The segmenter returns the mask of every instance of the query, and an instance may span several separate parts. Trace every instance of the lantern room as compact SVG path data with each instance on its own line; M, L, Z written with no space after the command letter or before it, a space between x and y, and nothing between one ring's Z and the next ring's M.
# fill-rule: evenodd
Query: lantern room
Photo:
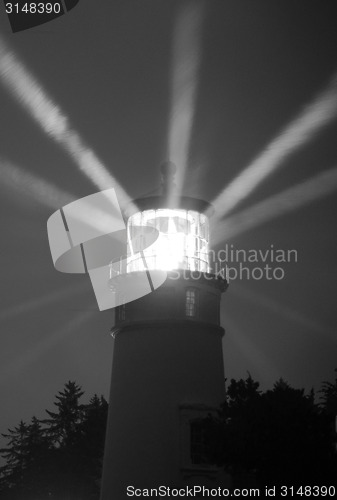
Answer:
M138 207L138 211L129 217L127 225L128 253L126 273L148 270L161 270L168 271L178 269L185 269L190 271L209 272L209 223L207 214L211 214L212 208L209 203L195 198L177 196L174 178L176 167L172 162L166 162L161 165L162 183L160 196L145 197L135 200L134 204ZM142 229L147 228L157 232L158 237L155 242L148 246L142 245L143 251L139 252L132 242L138 241L137 237Z
M127 272L142 271L146 268L150 270L162 270L185 269L193 271L208 272L209 268L209 223L206 215L195 210L183 208L165 208L161 205L161 208L152 208L137 212L129 218L127 227L129 247L128 251ZM156 229L159 234L157 240L150 246L144 249L143 253L135 252L131 245L140 227L150 227ZM153 200L157 206L159 200Z

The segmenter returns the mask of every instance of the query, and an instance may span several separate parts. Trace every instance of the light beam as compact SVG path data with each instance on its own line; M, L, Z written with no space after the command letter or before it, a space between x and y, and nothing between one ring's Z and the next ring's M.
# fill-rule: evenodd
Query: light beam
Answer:
M213 227L212 232L213 237L211 242L213 246L221 242L260 225L270 220L291 212L295 210L327 196L337 190L337 166L324 172L303 182L293 186L260 202L225 219L223 223L219 223Z
M1 186L10 189L21 196L27 197L34 201L51 208L56 209L66 206L75 200L76 196L62 190L50 182L35 174L30 173L26 170L0 157L0 166ZM72 216L89 228L94 228L108 234L111 230L114 219L113 214L116 212L112 210L113 206L111 204L111 211L108 209L104 210L99 208L93 203L82 201L81 210ZM116 237L123 239L123 234Z
M121 204L125 208L130 202L130 198L121 186L92 151L84 142L78 133L71 126L68 118L58 105L52 100L40 84L13 52L8 49L4 41L0 38L0 80L6 88L38 124L44 132L63 148L72 158L80 171L96 186L102 191L113 186L116 190Z
M41 310L41 308L49 305L59 301L66 300L70 296L74 294L82 293L86 292L85 287L83 287L83 282L80 283L82 284L68 288L64 288L47 294L45 293L42 295L14 305L15 306L10 306L0 312L0 321L4 321L14 317L16 318L21 315L37 310Z
M200 35L203 12L202 4L199 2L192 3L182 6L177 18L173 34L172 53L171 110L169 126L168 155L170 159L179 166L176 177L177 185L176 195L179 197L183 188L184 179L187 166L189 149L192 129L195 111L195 104L197 91L198 75L201 60Z
M276 380L280 377L280 370L275 359L271 360L269 354L268 356L256 346L256 342L251 339L250 336L239 327L236 321L235 322L227 312L226 314L226 331L231 333L230 334L232 342L246 359L248 363L249 371L251 371L251 366L253 366L253 374L257 371L261 374L263 372L267 374L269 379ZM224 364L229 367L231 364L230 360Z
M263 152L228 185L216 198L211 204L215 207L217 219L220 219L234 209L234 207L248 196L265 178L273 173L281 166L285 159L315 137L322 129L325 126L337 117L337 75L334 75L328 87L316 97L312 103L308 105L298 117L294 120L267 146Z
M254 292L251 291L246 287L235 284L231 290L233 294L250 302L259 307L262 307L301 327L311 332L322 335L336 343L337 341L337 335L335 330L326 325L324 325L292 308L285 304L280 303L277 301L258 292L254 288Z
M79 328L83 325L87 325L89 319L94 315L93 311L82 311L60 328L58 328L41 337L40 340L34 343L29 351L26 350L13 359L3 365L0 370L1 378L4 379L15 376L21 373L25 370L32 364L36 362L50 350L62 341L66 337L74 333L77 333Z
M50 182L35 174L30 173L26 170L1 157L0 159L0 169L1 185L6 187L19 194L26 196L43 205L51 208L56 209L74 200L74 196L57 187Z

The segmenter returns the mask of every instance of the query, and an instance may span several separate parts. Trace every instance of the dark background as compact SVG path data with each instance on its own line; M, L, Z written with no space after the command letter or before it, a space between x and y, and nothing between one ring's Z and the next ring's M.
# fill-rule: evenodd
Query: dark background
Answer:
M185 1L163 0L82 0L71 12L45 25L13 34L2 4L0 11L0 36L68 117L73 127L132 197L137 197L155 188L160 182L158 166L167 156L171 99L172 58L171 50L175 21ZM186 180L186 192L210 201L276 137L330 81L337 69L337 33L334 1L210 0L204 3L197 93ZM1 403L0 432L33 415L42 416L66 380L77 380L90 396L95 392L108 396L113 341L108 333L113 321L113 311L99 313L88 276L60 274L53 268L45 224L54 209L22 193L20 181L8 183L2 170L0 195L1 243L0 383ZM247 371L267 389L281 376L295 387L318 388L322 380L332 379L336 363L336 195L330 195L227 240L224 233L223 245L232 243L237 248L264 250L270 247L298 250L298 263L285 264L285 280L234 281L222 299L222 322L226 329L224 350L226 377L246 377ZM99 191L77 168L72 158L48 137L4 87L0 85L0 157L72 194L73 200ZM337 165L336 120L284 161L276 173L267 178L236 210L240 210Z

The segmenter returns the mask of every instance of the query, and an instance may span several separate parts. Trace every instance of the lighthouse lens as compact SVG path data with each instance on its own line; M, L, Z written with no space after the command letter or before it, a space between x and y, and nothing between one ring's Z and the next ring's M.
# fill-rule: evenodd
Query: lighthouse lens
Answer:
M156 210L146 210L135 214L129 218L128 225L128 253L127 272L140 271L147 269L160 270L187 269L193 271L208 272L209 268L208 255L208 219L205 215L195 211L176 209L158 209ZM143 227L149 226L158 230L159 236L155 243L145 249L142 253L133 251L132 242L134 236L135 228L140 226Z

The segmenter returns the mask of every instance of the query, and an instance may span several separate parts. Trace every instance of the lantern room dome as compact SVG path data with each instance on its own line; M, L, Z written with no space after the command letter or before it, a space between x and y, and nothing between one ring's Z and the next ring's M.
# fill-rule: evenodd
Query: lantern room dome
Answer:
M128 217L138 211L162 209L175 209L190 210L205 214L209 217L213 216L214 210L212 205L206 201L191 197L183 196L178 196L174 177L177 171L176 165L170 161L166 161L161 164L160 169L162 177L161 188L151 192L151 194L135 199L127 211ZM153 194L160 192L160 194Z
M131 215L137 211L141 211L153 209L162 209L167 208L187 210L191 210L195 211L212 216L214 212L214 209L212 205L206 201L190 197L183 196L176 200L170 202L165 195L160 195L158 196L152 196L139 198L134 200L133 203L138 209L129 212Z

